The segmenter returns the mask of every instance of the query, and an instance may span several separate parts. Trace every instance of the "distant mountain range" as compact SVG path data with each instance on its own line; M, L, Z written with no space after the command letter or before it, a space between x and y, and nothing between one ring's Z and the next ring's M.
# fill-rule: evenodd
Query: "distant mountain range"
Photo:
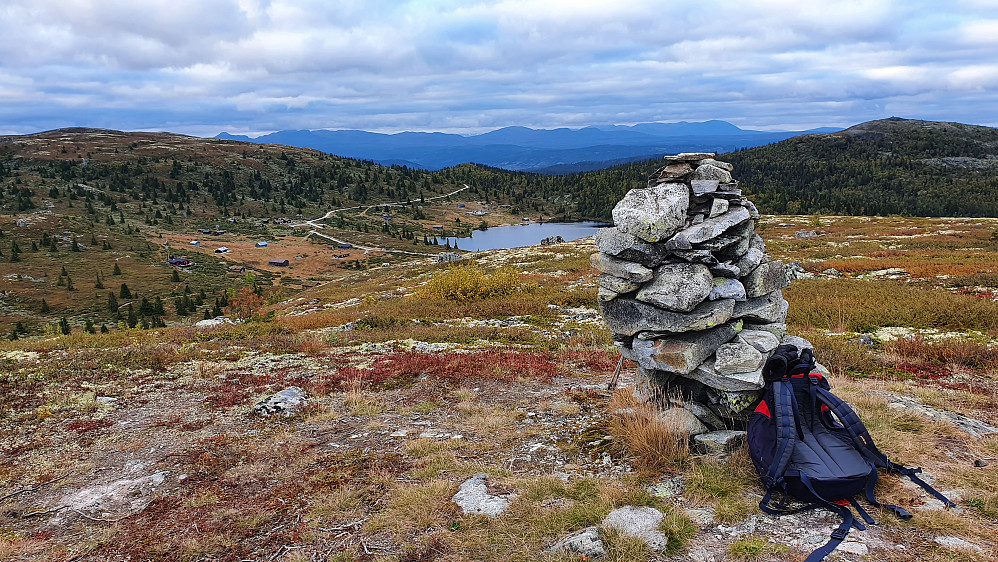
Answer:
M742 129L726 121L713 120L702 122L645 123L628 126L605 126L580 128L536 129L514 126L470 136L442 133L408 132L385 134L354 130L284 130L253 138L243 135L219 134L216 138L311 148L335 155L373 161L382 164L435 170L470 162L511 170L561 174L599 169L612 165L656 157L669 153L703 151L720 153L774 143L803 134L837 132L839 128L822 128L805 131L758 131Z

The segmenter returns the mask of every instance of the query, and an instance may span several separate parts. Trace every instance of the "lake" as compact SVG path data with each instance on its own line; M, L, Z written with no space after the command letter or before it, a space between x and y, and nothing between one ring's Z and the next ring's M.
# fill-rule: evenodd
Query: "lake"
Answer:
M453 247L455 240L459 249L467 251L478 251L511 248L535 245L539 244L542 239L553 236L560 236L567 241L574 240L594 234L599 228L611 225L605 223L586 221L582 222L564 222L530 223L510 226L492 227L484 231L474 230L471 237L459 238L451 237L438 239L439 245L449 241Z

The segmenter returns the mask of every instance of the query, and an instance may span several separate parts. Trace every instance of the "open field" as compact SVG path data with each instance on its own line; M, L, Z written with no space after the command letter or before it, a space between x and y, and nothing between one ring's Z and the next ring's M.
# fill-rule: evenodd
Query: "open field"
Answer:
M672 545L659 555L615 533L604 533L610 560L797 560L808 547L783 526L754 507L762 490L743 451L723 463L666 447L655 424L624 415L633 370L628 364L617 393L605 389L617 357L595 308L595 273L588 266L589 241L558 245L482 254L458 265L434 265L425 260L364 270L336 269L330 281L261 306L247 323L206 330L180 327L24 339L0 344L0 442L5 460L0 466L0 558L19 560L524 560L569 558L541 554L558 539L598 521L617 505L655 505L668 514L662 526ZM998 546L998 437L973 438L953 425L891 406L889 396L903 395L933 407L998 425L996 266L991 221L823 217L765 217L763 234L774 257L801 263L819 278L797 281L785 292L791 303L790 330L815 342L819 360L834 372L833 389L857 406L883 450L908 464L925 467L940 488L958 497L959 511L940 511L923 495L890 475L881 478L880 495L917 513L908 523L874 512L883 525L849 537L859 545L835 555L848 560L987 560ZM462 480L486 471L495 490L519 495L499 519L462 514L450 500ZM311 405L293 418L260 418L247 413L256 400L294 384L309 393ZM290 248L308 254L293 271L324 255L324 246L275 236L274 255ZM227 244L239 264L258 259L248 237ZM685 480L685 493L662 498L649 486ZM827 529L834 519L819 512L805 520L812 528ZM858 264L838 277L819 274L831 264ZM934 538L961 537L968 547L942 546ZM795 233L823 229L824 237L797 239ZM872 346L852 341L861 331L873 335ZM870 274L893 266L909 274Z

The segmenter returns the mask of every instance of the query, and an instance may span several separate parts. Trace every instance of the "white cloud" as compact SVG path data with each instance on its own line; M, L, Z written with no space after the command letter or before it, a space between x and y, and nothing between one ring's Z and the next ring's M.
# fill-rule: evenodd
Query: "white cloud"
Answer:
M175 128L202 131L213 126L245 130L338 126L372 129L472 130L513 124L547 126L720 118L755 127L843 124L884 116L883 111L951 108L951 120L998 122L994 100L971 109L955 100L987 100L997 81L993 52L998 43L998 10L992 2L964 0L944 5L929 1L854 0L803 2L796 0L723 1L706 4L694 0L608 2L581 0L413 1L305 0L8 0L0 9L0 25L5 31L5 53L0 59L0 95L9 109L0 111L0 129L21 129L31 123L85 120L78 109L90 105L103 126L126 128L160 122Z

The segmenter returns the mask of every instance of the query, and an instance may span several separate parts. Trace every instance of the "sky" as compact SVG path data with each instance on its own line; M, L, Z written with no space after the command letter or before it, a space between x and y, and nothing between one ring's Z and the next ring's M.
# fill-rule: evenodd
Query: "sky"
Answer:
M437 131L472 134L512 125L546 128L722 119L748 129L791 130L847 125L892 116L998 126L998 0L753 0L687 1L603 0L414 1L288 0L3 0L0 4L0 134L21 134L72 126L175 132L210 137L222 131L253 136L282 129L359 129L382 132Z

